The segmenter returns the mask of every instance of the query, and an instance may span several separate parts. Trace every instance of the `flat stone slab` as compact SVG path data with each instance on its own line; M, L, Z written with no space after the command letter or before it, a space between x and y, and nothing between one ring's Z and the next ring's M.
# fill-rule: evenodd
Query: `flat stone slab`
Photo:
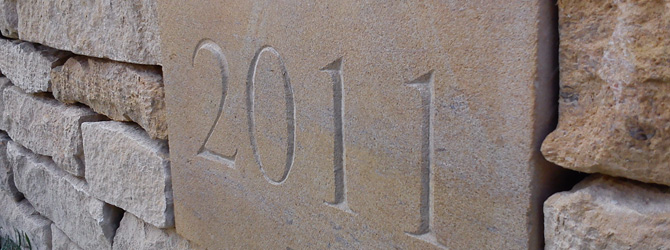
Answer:
M90 186L91 194L98 198L136 215L143 220L159 228L165 228L174 227L173 202L168 147L167 141L153 140L138 126L120 122L111 121L107 122L90 122L82 124L82 129L87 176L86 179Z
M105 118L84 107L64 104L54 99L43 96L27 94L17 87L8 87L3 92L3 104L4 108L1 122L3 127L12 139L35 153L52 157L59 167L71 174L84 177L83 150L80 124L84 122L101 120Z
M627 180L597 175L586 179L574 187L571 191L558 193L550 197L544 204L546 250L558 249L670 249L670 232L668 228L670 221L670 188L646 184Z
M186 238L209 249L242 248L275 249L530 249L541 248L542 201L558 178L539 153L539 145L548 132L555 108L553 77L555 70L550 1L378 1L374 4L352 0L328 1L257 1L227 0L223 1L158 1L159 9L170 148L177 231Z
M0 131L0 191L11 197L16 201L23 199L23 195L17 189L14 182L13 170L8 160L6 151L7 143L11 140L6 133Z
M74 243L74 242L70 240L68 236L57 227L57 226L53 224L51 225L52 239L52 249L55 250L81 250L81 248Z
M25 91L29 93L45 92L50 91L50 74L52 68L64 63L69 53L26 42L15 40L9 40L0 38L0 54L4 56L0 58L0 72L10 79L14 85L18 86Z
M0 234L4 237L9 237L17 242L18 241L15 229L20 233L22 237L28 236L32 246L32 249L41 250L51 249L51 226L52 222L39 214L27 200L17 201L10 195L0 192Z
M121 1L105 0L43 1L39 0L20 0L17 7L18 17L18 31L20 39L46 45L51 47L73 52L77 54L126 62L155 65L160 63L160 52L156 5L156 0Z
M142 221L132 214L128 213L125 213L114 240L114 250L138 249L155 250L196 250L205 249L192 244L177 234L176 229L159 229Z
M55 68L51 73L53 94L56 99L66 103L84 103L96 112L118 121L134 121L147 131L152 138L167 139L167 126L162 77L159 67L136 65L86 57L72 57L61 67Z
M84 180L76 178L57 167L48 157L36 155L16 143L9 142L7 152L14 171L16 186L34 206L37 211L52 221L75 243L85 249L111 249L113 238L122 214L121 210L94 198L90 196L87 185Z

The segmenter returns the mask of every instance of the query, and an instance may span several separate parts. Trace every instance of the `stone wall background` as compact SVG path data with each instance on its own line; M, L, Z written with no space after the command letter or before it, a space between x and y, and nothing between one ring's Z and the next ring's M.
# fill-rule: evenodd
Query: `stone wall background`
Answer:
M194 249L199 248L178 235L175 230L165 107L159 44L158 24L155 0L129 1L98 0L40 1L0 0L0 235L13 236L15 229L28 234L34 249Z

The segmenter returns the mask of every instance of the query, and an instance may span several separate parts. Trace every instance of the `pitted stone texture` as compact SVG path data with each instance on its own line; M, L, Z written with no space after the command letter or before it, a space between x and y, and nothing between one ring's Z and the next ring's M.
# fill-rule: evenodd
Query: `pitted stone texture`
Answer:
M51 225L52 239L52 249L55 250L80 250L82 249L78 246L66 235L54 224Z
M37 211L54 222L73 242L85 249L111 249L113 238L121 216L121 210L94 198L89 195L88 188L84 181L73 176L56 167L52 161L47 157L36 155L14 142L9 142L7 152L15 174L15 180L17 187L34 206Z
M169 158L167 146L167 142L150 139L145 132L137 126L115 121L108 122L91 122L82 124L82 129L84 144L85 160L87 167L87 174L86 178L90 186L92 194L96 197L136 215L143 220L159 228L174 227L173 205Z
M0 191L11 197L16 201L23 199L23 195L17 190L14 182L14 178L12 168L8 161L7 156L6 147L7 143L11 140L5 132L0 131Z
M59 167L72 174L79 176L84 176L83 150L80 125L84 122L102 120L103 116L99 115L84 107L63 104L54 99L43 96L26 94L16 87L5 88L3 95L5 108L2 118L2 124L11 138L35 153L52 157Z
M71 51L77 54L141 64L160 64L160 54L158 24L156 9L156 0L117 1L111 0L58 0L54 1L32 0L20 0L18 4L19 25L19 39L38 43L63 50Z
M558 128L548 136L542 147L542 151L548 160L567 168L590 173L598 172L642 181L670 185L670 1L596 1L560 0L559 4L560 16L560 73L561 85L560 112Z
M27 200L23 200L19 202L15 201L12 197L4 193L0 192L0 236L9 236L12 240L17 240L16 229L21 233L26 233L22 237L28 236L32 246L32 249L41 250L46 250L51 249L51 228L50 230L51 221L39 214Z
M133 249L142 250L180 250L203 249L191 243L177 234L175 229L164 229L162 230L145 223L132 214L126 212L115 235L113 250L120 250Z
M593 176L574 187L572 191L557 193L549 198L544 204L546 249L670 249L670 230L670 188L663 186L658 186L605 176Z
M18 38L18 34L17 29L18 25L17 4L17 0L0 0L0 35L10 38Z
M52 72L52 87L55 98L66 103L72 103L79 102L87 105L96 112L107 116L114 120L121 121L134 121L146 130L152 138L167 139L167 132L166 113L164 99L164 92L160 68L153 66L142 66L84 57L72 57L61 67L55 68Z
M6 129L2 121L2 115L4 112L4 108L5 104L4 99L4 95L2 94L7 87L9 87L13 86L10 80L4 76L0 76L0 130L5 131Z
M11 80L13 84L20 87L25 91L31 93L42 92L46 92L50 90L50 77L51 69L56 66L61 65L69 55L69 53L26 42L15 40L0 39L0 66L0 70L5 76Z

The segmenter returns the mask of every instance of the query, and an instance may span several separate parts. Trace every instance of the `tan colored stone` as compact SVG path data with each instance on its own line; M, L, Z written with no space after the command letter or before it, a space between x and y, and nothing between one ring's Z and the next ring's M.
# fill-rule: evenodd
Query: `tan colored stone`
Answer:
M55 224L51 224L52 240L52 249L55 250L81 250L81 248L71 241L68 236L63 233Z
M642 181L670 185L670 1L595 1L561 0L559 4L560 14L560 69L561 89L559 125L556 131L549 135L543 145L542 151L548 160L567 168L590 173L598 172Z
M159 1L166 95L177 230L181 235L209 249L395 249L538 249L541 243L541 203L557 177L549 174L553 170L542 158L538 149L553 116L553 60L551 16L551 1L377 1L373 4L359 0L275 1L227 0L223 1Z
M16 8L17 6L16 0L0 0L0 34L5 37L12 38L18 38L18 34L17 30L18 24L18 17Z
M111 249L114 236L122 215L122 210L91 197L88 191L88 187L84 180L75 177L58 168L48 157L36 155L14 142L9 142L7 151L14 173L16 186L34 206L37 211L55 223L71 240L84 249Z
M13 140L28 148L38 154L49 156L64 170L74 175L84 176L83 150L80 126L82 122L103 120L104 117L95 113L84 107L68 105L63 104L49 97L26 94L16 87L9 87L4 90L3 94L4 110L1 123Z
M145 250L180 250L203 249L189 242L177 234L175 229L159 229L149 224L145 223L132 214L126 212L121 222L114 240L114 250L124 250L128 249Z
M86 166L86 179L90 186L92 195L136 215L143 220L159 228L174 227L173 199L172 192L168 149L166 141L152 140L139 126L113 121L99 122L82 123L82 129L84 150Z
M62 102L69 103L79 102L87 105L96 112L107 116L114 120L121 121L134 121L146 130L152 138L167 139L167 127L162 76L158 67L135 65L85 57L72 57L61 67L55 68L52 72L52 86L54 97Z
M593 176L574 187L571 191L558 193L550 197L546 202L544 208L546 249L670 249L670 232L668 228L670 224L670 188L650 185L632 181L604 176Z
M62 64L69 55L69 53L56 50L42 46L16 40L9 40L0 38L0 68L0 72L10 79L14 85L18 86L28 93L46 92L50 90L50 77L51 69L56 66Z
M23 195L17 190L14 182L14 178L12 168L8 161L6 151L6 147L7 143L11 140L6 133L0 131L0 191L11 197L16 201L23 199Z
M71 51L77 54L141 64L160 64L160 52L156 5L157 0L116 1L112 0L58 0L54 1L32 0L19 0L18 5L18 27L20 39L42 44L63 50Z
M21 235L23 243L24 241L23 237L27 236L31 243L32 249L39 250L51 250L51 228L50 230L51 221L39 214L27 200L15 201L13 197L0 191L0 236L8 237L18 242L17 230Z

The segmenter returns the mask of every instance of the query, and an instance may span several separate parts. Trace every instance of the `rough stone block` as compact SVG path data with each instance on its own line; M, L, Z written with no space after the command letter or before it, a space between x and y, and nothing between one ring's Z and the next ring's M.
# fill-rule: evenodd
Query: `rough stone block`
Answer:
M94 196L104 201L124 209L156 227L163 228L174 226L174 221L172 191L169 159L167 142L150 139L142 129L135 125L120 122L111 121L107 122L91 122L82 124L85 160L87 167L87 180Z
M575 186L571 191L558 193L550 197L544 204L546 249L670 249L670 243L670 201L670 188L652 185L604 176L593 176Z
M0 35L10 38L18 38L18 34L17 30L18 24L18 16L16 8L17 6L16 0L0 0Z
M63 104L49 97L26 94L16 87L10 87L5 89L3 93L4 103L4 110L1 123L11 138L35 153L52 157L59 167L72 174L79 176L84 176L83 150L80 126L83 122L100 120L105 118L84 107Z
M5 76L0 76L0 130L5 131L6 131L6 128L5 128L1 118L3 113L4 113L4 97L3 93L5 88L13 86L8 78L4 77Z
M71 241L69 237L62 232L55 224L51 224L52 240L52 249L55 250L81 250L81 248L72 241Z
M21 233L26 233L20 237L24 237L27 235L33 248L37 250L50 250L52 245L51 242L51 228L50 230L51 221L39 214L27 200L23 200L19 202L15 201L14 198L4 193L0 192L0 236L9 236L12 240L17 240L16 230Z
M191 243L180 236L176 233L175 229L166 229L162 230L145 223L132 214L126 212L121 222L114 240L114 250L138 249L147 250L180 250L203 249Z
M560 112L558 128L548 136L541 149L547 159L561 166L579 171L591 173L596 172L648 182L670 185L670 70L670 1L596 1L562 0L558 2L560 19Z
M71 51L77 54L141 64L160 64L160 54L158 24L156 9L156 0L119 1L109 0L60 0L54 1L32 0L20 0L18 4L18 27L20 39L38 43L63 50Z
M152 138L167 139L167 127L162 78L160 68L153 66L143 66L84 57L72 57L61 67L55 68L52 72L52 87L55 98L66 103L73 103L77 102L86 104L97 113L103 114L114 120L121 121L134 121L147 131Z
M9 142L7 152L15 174L15 180L17 187L34 206L36 210L56 224L71 240L84 249L111 249L113 238L122 214L121 210L94 198L90 196L87 185L84 181L73 176L56 167L54 163L47 157L36 155L16 143Z
M17 86L30 93L42 92L46 92L50 90L50 77L51 69L64 63L69 53L26 42L15 40L0 39L0 67L0 71Z
M23 195L17 190L14 181L13 170L7 158L6 145L11 140L5 132L0 131L0 192L3 192L11 197L16 201L23 199Z

